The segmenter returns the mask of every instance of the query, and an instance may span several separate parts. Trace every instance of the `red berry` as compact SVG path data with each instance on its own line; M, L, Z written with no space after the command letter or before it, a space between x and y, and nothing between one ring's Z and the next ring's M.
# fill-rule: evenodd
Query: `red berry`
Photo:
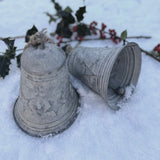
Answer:
M97 22L96 21L92 21L94 22L90 23L89 27L92 32L92 33L96 35L97 34L95 26L97 25Z
M85 38L84 37L85 36L80 37L79 41L81 41Z
M75 39L76 41L78 38L78 36L76 36Z
M91 24L89 26L90 30L93 30L93 28Z
M107 37L104 35L103 34L102 39L105 39Z
M117 33L116 32L114 29L109 29L109 34L112 36L116 36Z
M154 51L157 51L157 47L156 48L155 46Z
M61 36L57 36L56 39L58 40L60 37Z
M103 22L101 27L102 29L103 30L107 27Z
M114 43L117 44L118 44L117 40L114 40Z
M111 40L116 44L119 42L113 37L111 37Z
M100 38L103 39L107 38L106 37L106 36L101 29L100 31L99 29L100 34Z
M76 32L77 28L77 24L76 26L73 26L73 32Z
M153 50L158 52L159 54L160 52L160 44L159 44L156 46L155 47Z
M91 23L96 25L95 26L98 24L96 23L98 22L94 21Z

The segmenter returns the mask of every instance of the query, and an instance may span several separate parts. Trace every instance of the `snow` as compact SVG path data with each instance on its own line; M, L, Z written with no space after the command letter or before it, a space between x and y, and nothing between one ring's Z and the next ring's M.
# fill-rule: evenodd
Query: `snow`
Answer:
M160 160L160 107L159 103L160 95L160 63L143 54L142 59L142 68L138 84L133 95L123 106L118 112L110 110L102 99L77 80L73 80L74 86L78 88L81 96L81 104L78 117L71 127L62 133L54 137L49 137L39 138L31 137L20 130L14 121L12 113L15 101L19 94L20 76L20 72L16 66L16 62L12 61L10 74L4 80L0 78L0 160L77 160ZM148 40L144 39L132 39L136 42L144 49L151 50L159 41L160 30L159 28L160 22L159 18L160 0L125 0L121 1L117 0L102 0L97 2L96 0L75 1L71 0L61 0L60 2L63 6L70 5L75 11L80 5L87 4L87 12L85 22L90 22L93 20L99 21L99 27L101 22L107 23L108 28L115 28L119 33L127 28L129 36L140 35L151 35L152 39ZM40 29L46 27L49 33L54 30L55 24L48 25L48 17L43 13L47 11L51 13L53 8L52 3L48 0L44 1L40 0L15 0L4 0L0 2L1 25L0 37L24 35L27 29L31 28L34 23ZM81 43L84 46L92 46L103 47L107 46L114 47L115 45L109 41L94 41ZM20 48L24 47L25 42L21 39L16 41L16 46ZM0 48L2 52L6 48L0 40Z
M119 108L122 108L124 104L125 103L130 99L133 94L134 90L135 90L135 86L133 86L132 84L130 85L125 88L125 92L122 99L117 103L117 106L119 106Z

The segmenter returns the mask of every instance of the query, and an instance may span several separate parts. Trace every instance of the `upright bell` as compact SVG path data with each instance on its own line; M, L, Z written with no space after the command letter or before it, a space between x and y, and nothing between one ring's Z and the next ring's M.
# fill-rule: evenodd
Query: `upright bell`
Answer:
M23 52L21 59L21 75L20 94L15 104L14 110L14 114L15 120L21 129L33 136L44 136L49 134L54 135L64 130L72 124L77 114L78 98L77 94L73 88L69 80L69 73L66 66L66 57L64 52L54 44L45 42L45 48L41 50L41 46L35 47L31 45Z
M73 49L69 56L68 61L68 66L70 73L79 79L83 82L94 91L100 95L108 104L111 108L115 110L119 109L118 103L123 99L126 93L126 89L130 87L133 90L130 92L133 92L138 80L140 72L141 66L141 51L139 47L136 43L128 43L127 45L115 48L96 48L80 47Z

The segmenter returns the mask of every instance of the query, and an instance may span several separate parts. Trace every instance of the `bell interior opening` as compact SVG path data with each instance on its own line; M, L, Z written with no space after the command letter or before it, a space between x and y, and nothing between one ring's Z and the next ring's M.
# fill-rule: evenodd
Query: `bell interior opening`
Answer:
M114 64L110 75L108 87L107 93L108 101L109 105L114 109L117 109L117 104L120 100L124 98L126 87L130 85L131 84L131 80L133 75L134 67L135 64L134 55L133 51L131 47L124 47L119 54Z

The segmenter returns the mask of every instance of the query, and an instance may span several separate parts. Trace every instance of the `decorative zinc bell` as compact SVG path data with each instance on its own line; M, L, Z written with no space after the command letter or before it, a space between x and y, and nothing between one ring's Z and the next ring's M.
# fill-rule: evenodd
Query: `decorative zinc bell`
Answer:
M141 51L139 47L136 43L128 43L127 45L115 48L96 48L80 47L73 49L69 56L68 61L68 67L71 74L79 79L83 82L94 91L100 95L108 104L112 109L117 110L119 109L118 103L125 98L126 90L130 86L132 93L136 85L139 77L141 66Z
M42 42L42 44L36 46L32 45L25 49L22 55L21 60L21 75L20 94L15 104L14 111L14 116L15 120L20 128L29 134L33 136L44 136L49 134L54 135L64 130L72 124L77 114L78 98L77 94L73 88L69 80L69 73L66 66L66 57L64 52L54 44L46 42Z

